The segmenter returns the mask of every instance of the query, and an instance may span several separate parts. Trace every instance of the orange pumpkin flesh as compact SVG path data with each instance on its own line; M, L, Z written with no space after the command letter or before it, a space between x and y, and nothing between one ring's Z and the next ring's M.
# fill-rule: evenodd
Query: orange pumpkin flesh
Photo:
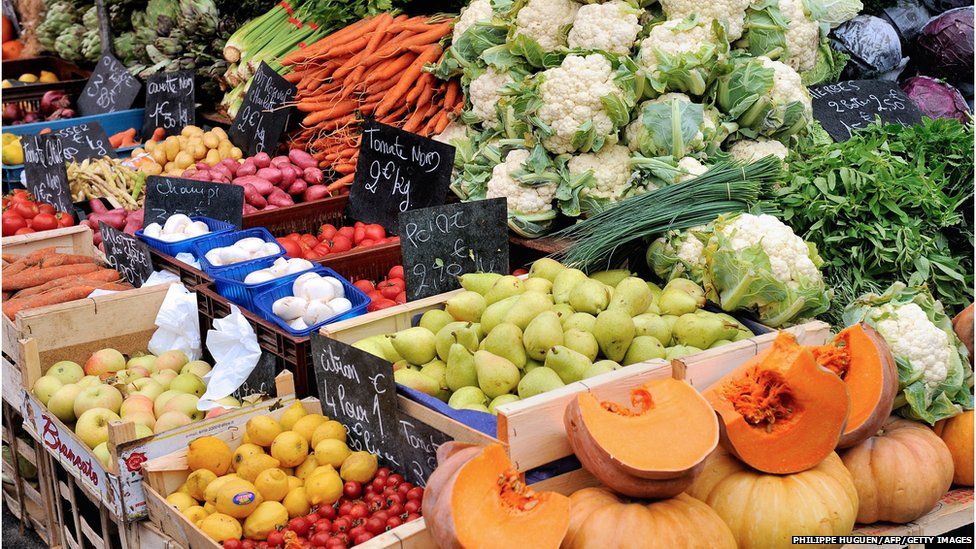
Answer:
M954 467L953 484L965 486L974 486L974 411L968 410L959 415L939 421L934 428L935 432L946 444L952 456Z
M846 385L838 376L817 364L811 351L797 344L794 336L781 331L770 348L749 360L706 391L705 396L719 414L723 445L746 464L763 472L778 474L796 473L814 467L832 453L842 434L850 406Z
M871 326L862 323L851 326L840 332L832 343L811 349L818 363L836 374L845 382L850 398L850 409L844 431L838 443L837 448L846 448L856 445L878 431L891 413L894 400L898 392L898 378L897 365L886 342Z
M687 382L671 379L660 379L647 383L631 391L631 409L613 402L601 402L591 393L581 394L567 406L564 419L571 446L585 468L610 488L628 496L650 498L672 497L688 486L706 458L718 444L719 436L718 420L706 400ZM679 428L691 436L675 437L675 431Z
M453 453L436 469L429 479L423 502L423 513L432 537L438 547L471 549L495 547L528 547L551 548L558 547L565 534L569 520L569 499L561 494L549 492L536 493L525 485L522 476L513 468L503 448L498 444L485 447L467 447Z

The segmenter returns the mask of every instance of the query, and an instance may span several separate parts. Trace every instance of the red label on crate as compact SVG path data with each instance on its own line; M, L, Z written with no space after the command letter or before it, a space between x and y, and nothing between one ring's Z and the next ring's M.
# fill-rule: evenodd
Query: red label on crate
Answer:
M126 467L129 472L139 472L143 463L148 460L144 452L133 452L125 461Z
M92 464L92 461L86 456L76 454L73 449L61 440L59 429L54 423L49 416L42 414L41 418L44 422L41 438L47 447L57 452L64 457L83 475L89 478L93 484L97 487L99 483L99 478Z

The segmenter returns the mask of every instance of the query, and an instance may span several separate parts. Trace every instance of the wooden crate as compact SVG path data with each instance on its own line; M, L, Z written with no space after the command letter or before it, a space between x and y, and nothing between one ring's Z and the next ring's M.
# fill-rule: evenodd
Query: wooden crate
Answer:
M3 485L2 493L4 502L11 514L19 520L21 533L28 527L35 531L39 538L50 546L57 546L59 539L58 530L51 527L54 523L54 507L51 457L45 452L36 450L38 444L22 427L22 417L6 403L3 407L3 420L2 441L10 447L13 463L3 460L2 465L4 477L12 479L12 483ZM36 485L22 476L20 463L16 456L20 456L36 469Z

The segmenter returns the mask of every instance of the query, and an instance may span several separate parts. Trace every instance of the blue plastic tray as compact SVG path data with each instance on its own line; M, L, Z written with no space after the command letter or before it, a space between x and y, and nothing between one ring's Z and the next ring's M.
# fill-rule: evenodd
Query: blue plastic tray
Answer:
M272 312L273 302L284 297L292 296L292 283L300 274L289 275L280 279L275 280L273 287L259 294L254 297L255 312L267 320L275 323L288 334L298 337L304 337L330 323L358 316L365 312L370 300L363 292L354 286L347 280L333 270L325 267L316 266L312 271L324 276L331 276L336 278L342 283L346 298L350 301L352 306L350 310L340 315L331 318L300 331L294 330L284 321Z
M262 227L258 227L234 232L224 233L197 243L193 247L193 253L200 263L202 270L211 276L215 276L233 268L239 268L246 265L269 258L273 259L285 255L285 250L268 230ZM268 243L273 243L279 248L279 253L225 266L213 266L207 261L205 254L212 249L230 246L242 239L250 237L257 237Z
M302 274L315 270L315 264L309 269L260 283L244 283L243 281L247 275L255 271L269 267L280 257L269 257L247 262L243 264L236 264L219 271L219 275L214 275L215 288L220 295L237 304L253 312L257 312L254 306L254 299L258 294L271 288L278 282L289 278L293 280Z
M222 221L200 216L197 216L189 218L194 221L203 221L207 225L211 232L207 234L198 236L175 242L167 242L145 235L143 229L136 231L135 235L146 243L151 247L167 255L174 257L179 253L192 253L194 245L214 236L230 232L234 230L233 224Z

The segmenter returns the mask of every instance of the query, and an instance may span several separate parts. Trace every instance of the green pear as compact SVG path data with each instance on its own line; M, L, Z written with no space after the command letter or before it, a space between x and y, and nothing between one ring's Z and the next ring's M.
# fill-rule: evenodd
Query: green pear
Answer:
M631 272L626 269L616 269L612 270L607 270L594 273L589 276L591 278L601 282L610 287L614 287L624 279L631 276Z
M567 318L575 313L574 309L567 303L554 304L551 310L556 313L562 323Z
M517 386L520 378L520 371L511 361L487 351L480 350L474 353L474 360L480 389L491 399L511 391Z
M425 375L436 381L441 389L447 389L448 387L446 380L446 363L439 359L435 359L421 367L420 373Z
M489 409L485 406L480 404L470 404L459 408L463 410L476 411L486 413L491 413Z
M592 361L598 356L599 350L598 344L592 333L583 331L576 329L570 329L564 333L564 346L576 351L582 354Z
M611 360L604 359L594 362L594 366L601 370L616 370L622 368L620 364L616 362Z
M445 301L445 309L456 321L478 322L485 310L486 306L486 298L478 293L470 291L464 291Z
M484 295L488 305L492 304L508 297L521 294L525 292L525 288L522 280L512 275L506 275L499 278Z
M472 352L459 342L451 345L445 370L445 381L449 390L456 391L463 387L470 386L477 386L477 375Z
M583 373L591 364L591 361L585 356L578 352L563 346L558 345L550 349L545 359L545 367L549 368L556 372L560 378L565 383L571 383L582 379Z
M666 354L665 359L670 360L676 359L702 352L699 348L681 345L675 345L666 349Z
M488 306L481 318L482 328L486 334L496 326L504 321L504 318L513 305L519 301L520 296L513 296L494 303Z
M749 329L745 328L739 328L736 333L731 340L734 342L752 338L754 335Z
M727 329L723 320L715 315L705 316L694 314L684 314L677 319L672 330L672 336L678 344L696 347L702 349L710 347L715 341L726 338ZM735 335L737 328L733 326L730 337Z
M705 305L705 297L703 289L692 281L680 278L670 280L662 291L658 301L659 308L662 313L679 316L683 314L692 313Z
M401 359L393 363L393 372L402 369L413 369L419 372L419 367L411 365L406 359Z
M526 328L522 339L527 355L537 360L544 360L548 350L554 346L563 344L564 340L562 326L557 314L551 311L546 311L535 317Z
M461 275L458 279L461 286L466 290L475 292L484 296L491 288L502 276L500 273L469 273Z
M535 292L527 292L519 296L518 300L506 313L503 321L514 324L524 331L532 320L537 316L543 312L551 310L553 306L552 297L548 295Z
M493 414L497 415L497 407L506 404L519 401L520 399L518 395L510 394L504 394L492 399L488 406L488 410Z
M534 262L531 266L529 272L529 278L542 278L553 282L558 274L567 268L557 261L550 258L544 257Z
M659 305L656 301L652 301L649 305L644 312L650 314L660 315L661 313Z
M412 364L419 365L425 364L435 358L436 354L435 337L427 328L417 327L409 328L388 336L391 341L394 348L398 354Z
M371 336L355 342L352 346L367 352L392 363L402 360L402 357L398 354L389 338L381 333L377 335Z
M565 384L558 374L553 370L547 367L539 367L524 375L518 385L518 397L523 400L542 393L564 386Z
M522 330L516 325L509 323L501 323L493 328L482 342L478 349L487 351L507 359L520 369L524 367L526 363L526 352L524 347Z
M679 316L673 315L668 315L662 314L660 319L664 320L672 334L672 342L673 340L673 328Z
M643 313L632 318L635 326L635 336L650 336L654 337L660 342L666 346L670 344L672 338L671 329L667 322L659 315L648 313Z
M581 282L574 287L570 293L569 300L569 304L575 311L593 314L598 314L607 308L611 298L611 288L599 281L592 279L588 279Z
M648 288L652 295L652 299L655 303L659 299L662 292L662 288L653 282L647 281L646 284Z
M434 379L422 373L409 368L394 370L394 378L396 383L406 386L431 396L436 396L441 389L439 383Z
M552 282L544 278L528 278L523 283L526 291L533 291L548 294L552 294Z
M621 363L625 366L653 359L664 359L667 353L665 347L654 337L645 335L634 337Z
M462 344L472 352L477 351L480 339L480 324L469 322L460 322L456 321L448 324L441 328L437 333L435 337L435 346L437 355L442 360L446 360L452 344L456 342Z
M523 377L527 373L533 369L545 366L544 365L543 362L539 361L529 358L527 358L526 363L522 371Z
M625 311L633 317L645 312L647 308L652 302L652 294L645 281L639 278L633 277L627 277L620 281L614 288L612 298L607 308L610 309L619 309Z
M444 326L456 320L447 311L440 309L433 309L428 311L427 311L422 315L418 325L427 329L435 334Z
M719 347L732 343L733 342L727 339L719 339L721 340L716 340L713 344L709 346L709 349L713 349Z
M630 315L620 310L607 310L598 315L594 326L593 333L605 358L621 363L635 335L635 328L634 323Z
M579 283L587 279L587 275L580 270L572 268L565 268L554 277L552 292L555 303L568 303L570 294L573 288Z
M620 367L617 363L607 360L602 360L590 365L583 373L583 379L586 379L614 371Z
M478 405L485 406L489 401L487 397L481 389L475 386L467 386L459 389L454 392L448 401L448 405L452 408L459 409L469 405Z
M574 329L586 332L592 332L596 322L596 317L588 313L577 312L567 318L563 321L563 328L565 332Z

